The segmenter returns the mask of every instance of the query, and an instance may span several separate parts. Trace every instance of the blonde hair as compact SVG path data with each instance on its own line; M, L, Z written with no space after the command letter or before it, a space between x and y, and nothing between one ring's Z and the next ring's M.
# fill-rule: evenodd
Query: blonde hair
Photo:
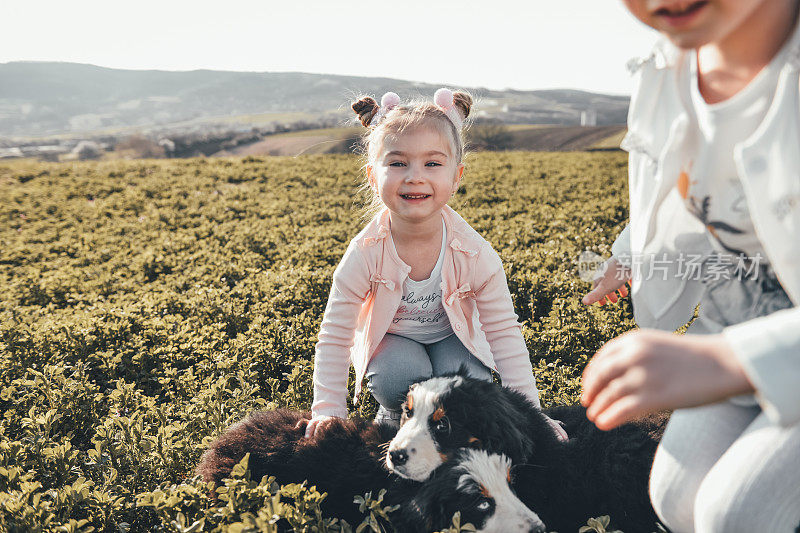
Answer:
M429 102L414 102L403 105L397 105L383 115L377 124L371 124L381 107L373 97L363 97L352 104L352 108L358 116L359 120L367 129L361 140L361 152L365 160L365 166L374 163L377 159L386 137L400 135L405 131L421 126L431 127L449 141L452 149L452 154L457 164L462 164L465 156L465 146L463 129L456 126L443 109ZM364 203L364 218L369 218L383 207L383 203L370 185L365 173L365 178L360 190L367 197ZM468 118L473 102L472 98L467 92L453 92L453 104L464 122Z

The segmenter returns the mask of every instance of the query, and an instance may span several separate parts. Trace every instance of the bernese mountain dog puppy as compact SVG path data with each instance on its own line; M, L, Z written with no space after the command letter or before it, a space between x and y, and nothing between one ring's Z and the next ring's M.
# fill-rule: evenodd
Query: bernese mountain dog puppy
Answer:
M602 431L586 418L584 409L577 405L545 410L546 415L562 422L570 438L568 442L560 442L540 410L536 408L521 393L460 374L430 379L412 386L405 401L400 429L391 441L386 458L387 467L404 478L421 482L451 458L454 450L469 447L505 455L512 461L514 476L513 486L522 501L539 516L550 530L575 531L590 517L610 515L615 526L627 532L652 532L658 520L649 501L648 480L654 454L668 417L664 414L654 415L607 432Z
M457 511L461 513L461 524L471 523L480 532L513 533L545 533L547 529L539 517L522 503L511 487L511 462L505 456L472 449L462 449L455 452L451 461L440 466L426 482L418 484L413 490L417 493L409 498L409 492L397 499L397 495L392 495L400 506L397 522L393 519L397 531L438 531L449 527L453 516Z
M433 470L424 484L389 473L384 464L385 448L397 431L391 426L358 419L338 420L318 430L313 438L304 438L304 426L297 423L308 418L310 414L282 409L268 412L256 412L232 426L215 441L203 455L197 471L205 480L220 484L246 453L250 453L249 466L253 480L271 474L280 485L305 481L327 495L321 506L324 517L339 517L354 526L364 519L353 499L369 491L376 495L381 489L387 489L383 504L401 506L391 515L392 525L399 532L435 531L449 527L454 512L461 511L462 523L471 522L479 531L505 533L514 531L542 533L546 530L540 518L521 503L510 487L510 459L480 450L447 450L451 461Z

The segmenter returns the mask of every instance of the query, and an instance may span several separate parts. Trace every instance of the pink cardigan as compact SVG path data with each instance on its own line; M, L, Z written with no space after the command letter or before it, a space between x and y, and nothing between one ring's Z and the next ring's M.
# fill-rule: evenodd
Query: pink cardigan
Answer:
M389 239L389 212L385 208L352 240L334 273L331 290L321 326L315 353L313 414L347 418L346 402L348 371L351 360L355 370L356 382L355 399L357 403L367 367L375 349L386 333L400 303L403 284L411 268L400 259ZM524 393L536 406L540 404L529 355L513 305L500 258L490 245L453 210L445 205L443 213L447 236L441 284L443 305L455 333L467 349L489 368L498 372L504 384Z

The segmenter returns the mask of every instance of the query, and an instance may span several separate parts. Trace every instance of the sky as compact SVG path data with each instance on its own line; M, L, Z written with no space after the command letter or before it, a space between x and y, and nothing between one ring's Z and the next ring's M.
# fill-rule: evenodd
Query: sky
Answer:
M193 0L127 0L0 0L0 63L24 60L80 62L115 68L173 70L292 71L360 76L378 76L441 84L455 88L477 87L528 90L552 88L571 88L615 94L631 94L630 80L625 65L630 58L648 54L657 35L634 19L619 0L412 0L396 1L374 0Z

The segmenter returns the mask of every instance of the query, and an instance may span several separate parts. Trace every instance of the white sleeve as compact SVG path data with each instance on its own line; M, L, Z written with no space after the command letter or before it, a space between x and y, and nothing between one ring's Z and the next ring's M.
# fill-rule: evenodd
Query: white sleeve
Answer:
M346 405L348 372L350 365L350 349L353 344L359 313L370 288L368 269L362 254L351 244L334 273L331 289L319 333L315 351L313 379L314 387L314 399L312 405L312 414L347 418L348 414Z
M612 256L618 260L623 265L630 268L631 264L631 254L630 231L630 224L627 224L623 230L620 233L612 245Z
M796 307L777 312L739 324L725 328L722 333L731 346L756 390L756 396L765 413L772 421L783 426L790 426L800 422L800 308Z

